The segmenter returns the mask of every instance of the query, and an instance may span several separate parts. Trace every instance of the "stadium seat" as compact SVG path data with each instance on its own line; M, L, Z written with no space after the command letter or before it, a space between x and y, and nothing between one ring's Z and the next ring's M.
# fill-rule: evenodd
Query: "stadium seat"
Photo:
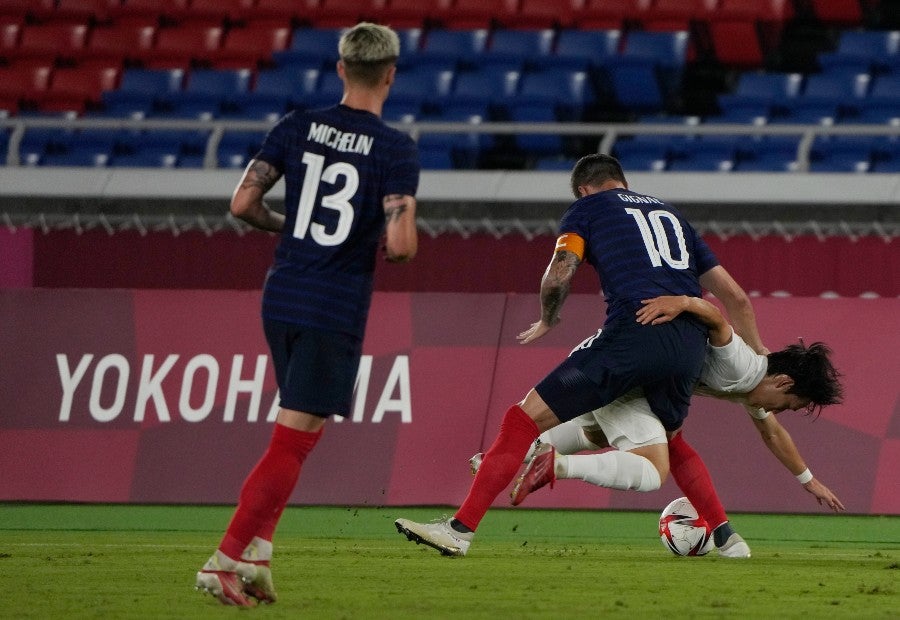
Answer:
M244 168L253 156L257 154L265 137L265 132L249 131L226 131L219 142L217 152L217 166L223 168Z
M211 118L218 117L223 107L234 97L247 92L252 74L248 69L227 70L207 69L195 69L188 73L183 90L171 94L157 110L157 114L185 118Z
M867 172L871 166L874 142L871 136L816 136L811 147L809 157L809 172L855 172L862 173Z
M623 109L645 113L665 110L670 102L679 95L681 78L686 60L689 38L688 32L657 32L633 31L628 34L621 54L605 61L605 69L616 100Z
M440 146L435 146L427 145L420 145L418 149L418 158L422 169L427 170L449 170L454 168L453 156L450 149Z
M343 83L335 71L324 71L320 75L315 86L315 89L306 95L304 108L312 108L329 107L338 103L341 99L343 92Z
M845 116L855 116L868 92L870 77L867 73L859 74L851 73L849 74L816 74L807 76L803 92L788 102L784 121L791 122L830 124L838 121Z
M519 150L532 157L558 155L564 152L565 144L563 136L551 132L546 133L518 133L513 136L514 144ZM555 111L550 107L544 104L522 103L515 103L508 107L509 120L519 123L553 123L558 121Z
M485 29L497 26L503 27L506 19L510 17L514 17L517 11L519 0L455 0L450 11L446 12L443 18L443 24L445 28L454 29Z
M756 22L743 20L727 21L716 20L709 23L708 27L712 54L721 65L732 68L745 69L760 68L764 66L768 49L764 49Z
M110 160L115 147L118 130L99 130L85 129L59 134L65 137L57 143L54 148L49 148L41 157L40 164L46 166L103 167L107 165Z
M182 22L179 26L158 29L154 47L147 56L143 58L144 65L151 68L161 68L188 67L194 63L208 63L220 49L224 30L221 25L210 25L203 23Z
M761 117L765 119L782 114L787 103L799 95L804 77L798 73L782 73L778 72L766 73L746 72L741 74L734 92L718 95L718 104L721 111L720 119L735 122L752 122Z
M120 132L115 151L109 165L120 167L201 167L204 161L206 145L209 138L209 131L153 130Z
M890 60L897 57L900 50L900 31L880 31L866 30L858 31L849 30L841 32L837 48L834 52L819 53L817 59L822 68L826 72L835 70L840 71L854 71L858 73L876 73L889 71L891 64Z
M256 119L270 119L279 117L292 107L305 107L311 93L315 92L319 76L319 69L308 69L299 71L293 67L286 67L259 71L256 76L255 83L251 90L230 96L223 112L224 117L235 116Z
M631 137L623 137L616 140L612 149L612 153L620 162L624 169L637 172L650 171L664 171L668 165L670 144L669 137L638 135Z
M45 4L50 5L47 10L44 19L67 21L79 21L85 23L103 23L110 19L112 11L120 4L119 0L56 0Z
M327 67L333 70L335 64L339 58L338 51L338 43L343 29L337 28L316 28L302 27L296 29L292 32L290 45L287 49L273 53L273 60L278 66L291 65L316 66L320 68Z
M378 18L379 22L391 25L394 29L423 28L435 23L440 24L445 16L451 11L452 0L386 0L381 7L374 13Z
M587 72L578 70L570 71L552 69L548 70L522 73L520 80L518 92L510 102L510 107L533 106L542 106L551 111L555 120L564 121L575 121L582 120L586 109L595 102L596 97Z
M811 11L814 17L827 25L845 27L856 27L862 25L863 19L862 7L859 0L810 0Z
M0 59L9 58L7 51L14 51L18 46L20 33L23 26L23 19L17 17L0 15Z
M534 65L540 58L549 56L553 48L555 33L553 29L525 30L495 29L490 37L486 48L476 56L475 61L479 66L492 65L501 65L513 69Z
M136 62L148 56L153 48L155 35L157 27L153 22L134 22L117 23L97 25L91 31L87 44L79 55L79 60L115 60L121 62Z
M543 68L571 69L584 71L595 70L604 65L607 60L618 54L621 35L621 30L576 30L568 29L558 32L556 44L551 54L538 57L535 61L536 66Z
M109 10L110 18L116 23L134 19L143 20L150 19L159 22L165 21L171 23L175 21L176 16L183 16L188 8L189 0L125 0L120 4L113 4Z
M122 72L119 87L115 90L105 91L101 97L107 114L114 116L131 116L135 114L150 114L157 105L162 105L182 89L185 71L181 69L157 69L129 68Z
M797 170L797 153L800 140L800 136L755 136L745 138L739 142L733 171L748 172L791 172Z
M178 21L183 19L216 21L221 23L228 22L233 23L252 18L254 14L255 4L254 0L190 0L190 3L179 12L170 12L169 16Z
M871 165L869 169L870 172L890 173L896 173L900 172L900 139L896 136L879 136L872 139L872 156Z
M593 29L599 27L606 28L605 24L611 24L616 28L639 28L652 8L652 0L621 0L613 2L606 0L586 0L585 4L575 15L575 24L578 29Z
M86 43L89 29L88 24L65 22L49 22L42 24L29 24L22 26L18 46L14 49L4 51L6 57L10 62L24 59L58 61L78 58Z
M439 100L450 93L455 72L429 65L419 67L413 67L405 71L397 73L390 92L389 101L395 105L406 104L420 107L434 100Z
M382 3L375 0L322 0L310 3L310 11L304 23L318 29L328 30L349 27L361 21L374 21Z
M253 19L279 20L287 24L310 24L315 16L318 3L301 1L293 2L285 0L257 0L253 9Z
M55 68L49 88L37 98L37 104L42 111L72 111L80 115L88 109L95 109L100 107L103 92L115 89L120 73L119 66L93 65Z
M516 95L521 72L492 68L482 68L474 70L461 71L456 74L454 85L451 91L442 101L436 102L443 111L449 114L454 109L458 113L480 114L485 110L494 109L499 118L505 114L506 106Z
M273 53L286 50L290 42L291 30L287 24L269 22L271 21L257 22L252 21L243 26L232 28L227 32L221 46L211 57L213 66L220 69L231 68L253 68L271 62Z
M50 63L40 64L29 62L23 62L7 66L0 66L0 96L7 100L14 99L17 103L17 108L23 104L35 105L36 101L49 89L53 68Z
M737 151L737 147L742 138L733 136L717 136L702 135L683 139L674 139L670 143L668 170L679 172L728 172L734 167Z
M518 10L514 13L504 16L501 21L505 28L516 29L555 29L572 28L575 23L576 12L583 6L581 0L521 0Z
M459 30L435 29L428 31L425 35L415 62L420 63L427 62L446 66L451 65L472 65L475 60L486 48L489 31L485 29Z

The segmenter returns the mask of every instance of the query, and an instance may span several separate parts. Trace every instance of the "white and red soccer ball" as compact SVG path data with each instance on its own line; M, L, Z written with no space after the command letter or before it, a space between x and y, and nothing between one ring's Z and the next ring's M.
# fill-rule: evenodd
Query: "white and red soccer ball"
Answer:
M714 546L713 534L712 530L706 521L698 515L697 511L686 497L681 497L671 502L662 512L659 519L659 535L664 546L674 554L681 556L698 556L707 554Z

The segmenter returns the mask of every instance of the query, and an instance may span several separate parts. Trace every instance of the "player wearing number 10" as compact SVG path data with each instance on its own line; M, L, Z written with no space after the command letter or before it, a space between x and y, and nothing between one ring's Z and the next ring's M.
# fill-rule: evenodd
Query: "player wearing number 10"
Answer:
M694 317L680 315L673 321L659 325L643 325L634 319L642 300L673 294L700 297L700 276L718 266L716 258L689 223L673 208L656 198L629 191L620 163L609 155L593 154L580 159L571 175L571 188L577 199L561 218L559 240L541 283L541 318L518 337L523 344L541 337L560 321L560 312L575 271L583 260L591 264L599 274L608 309L602 333L569 356L505 413L497 438L487 452L464 502L451 520L427 525L399 518L395 523L399 532L414 541L427 544L448 555L465 555L478 525L492 503L514 478L532 442L541 432L612 402L634 388L642 388L650 408L668 430L678 428L686 415L694 385L698 380L705 356L707 328Z
M270 604L276 600L270 569L273 533L299 477L302 464L319 439L326 419L333 414L348 415L371 298L376 255L383 236L387 260L401 262L414 258L417 248L415 195L419 179L418 153L410 136L386 126L379 116L394 79L399 51L398 34L384 26L362 22L341 35L337 71L345 86L340 104L324 109L289 113L273 127L233 193L230 213L258 228L282 234L263 291L262 313L265 335L271 351L280 395L280 406L269 447L243 484L236 511L218 548L197 575L196 588L213 594L225 605L251 606L253 599ZM283 174L285 181L285 214L270 210L262 198Z

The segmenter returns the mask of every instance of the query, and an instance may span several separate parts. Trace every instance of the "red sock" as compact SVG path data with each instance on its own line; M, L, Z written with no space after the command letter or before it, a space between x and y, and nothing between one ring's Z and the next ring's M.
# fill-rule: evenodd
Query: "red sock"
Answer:
M709 525L714 529L729 519L719 499L707 468L701 457L686 441L682 431L669 441L670 472L679 487Z
M304 432L276 423L268 449L245 480L239 496L239 503L220 545L218 550L237 561L254 536L270 541L278 521L296 484L303 463L323 432Z
M513 479L521 466L529 447L539 434L538 425L517 405L513 405L506 413L501 424L499 434L486 454L465 500L455 516L462 524L474 531L494 500Z

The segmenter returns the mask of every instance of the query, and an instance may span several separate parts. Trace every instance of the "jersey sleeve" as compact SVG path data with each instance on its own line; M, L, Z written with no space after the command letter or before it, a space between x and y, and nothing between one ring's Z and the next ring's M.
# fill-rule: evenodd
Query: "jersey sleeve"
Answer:
M700 235L691 226L691 232L694 237L694 241L695 257L698 275L702 275L714 267L719 265L718 259Z
M707 350L707 356L701 374L701 381L710 388L729 393L747 393L757 386L765 374L767 367L767 358L757 354L747 345L739 335L733 332L731 341L726 345L719 347L708 345Z
M417 147L414 141L404 134L394 147L389 168L383 190L383 196L395 194L415 196L418 188L420 172L420 167Z
M279 121L267 134L259 151L253 158L264 161L270 164L282 172L286 171L285 158L285 142L289 120L293 116L292 112Z

